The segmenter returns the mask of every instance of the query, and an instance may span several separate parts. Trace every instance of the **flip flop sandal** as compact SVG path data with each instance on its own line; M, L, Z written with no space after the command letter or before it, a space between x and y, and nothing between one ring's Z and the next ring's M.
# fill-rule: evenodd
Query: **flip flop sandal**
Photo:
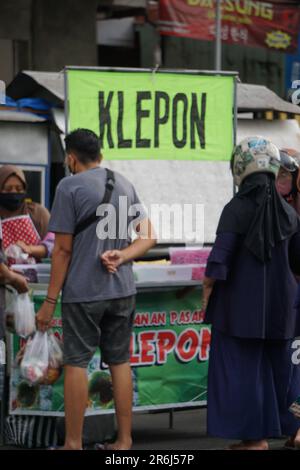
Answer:
M251 448L245 445L244 446L239 444L233 444L225 448L225 450L238 451L265 451L269 450L269 447L264 449L259 449Z
M111 449L108 449L107 443L96 443L94 446L94 450L99 450L104 451L109 450Z
M110 446L111 444L107 442L103 443L97 443L94 445L94 449L96 450L109 451L114 451L114 449L111 449Z

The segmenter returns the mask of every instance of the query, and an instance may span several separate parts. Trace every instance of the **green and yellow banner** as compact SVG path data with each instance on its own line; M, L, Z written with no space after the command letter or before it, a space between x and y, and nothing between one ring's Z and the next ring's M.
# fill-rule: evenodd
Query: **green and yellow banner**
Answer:
M90 69L66 69L68 122L68 131L78 128L89 128L100 136L102 150L107 160L181 160L212 161L229 160L233 146L234 124L234 94L235 76L201 75L185 73L106 71Z
M147 410L197 406L206 404L208 362L210 339L210 326L203 324L202 297L202 289L197 287L191 291L181 288L172 289L164 291L139 293L137 297L137 306L131 342L131 361L134 390L134 410L141 411ZM63 368L48 371L47 379L41 384L31 385L20 375L20 363L25 342L15 335L12 338L12 363L10 373L10 414L61 416L64 412ZM88 365L89 396L87 406L87 414L92 415L114 412L114 408L111 377L107 366L101 359L101 354L98 350ZM53 330L58 337L62 337L60 305L56 309ZM45 297L37 294L34 299L37 312Z

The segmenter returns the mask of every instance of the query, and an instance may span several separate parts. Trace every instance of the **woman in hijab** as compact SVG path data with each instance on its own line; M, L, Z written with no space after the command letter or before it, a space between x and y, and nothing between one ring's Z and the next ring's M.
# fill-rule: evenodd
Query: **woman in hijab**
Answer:
M281 149L280 152L281 164L279 172L276 181L276 186L277 190L281 195L296 211L300 216L300 168L299 170L300 162L300 153L293 149Z
M47 209L41 205L27 200L27 183L23 171L17 167L12 165L5 165L0 168L0 214L2 225L3 236L4 234L3 227L6 221L18 216L29 216L36 230L40 240L37 244L28 244L25 237L20 239L17 244L29 255L39 259L50 255L54 242L54 234L47 233L48 226L50 215ZM53 429L55 429L56 418L41 416L35 416L31 418L31 424L28 428L28 417L24 416L7 416L5 422L5 433L7 438L11 443L24 445L31 440L35 441L30 445L35 445L38 438L47 441L53 434ZM5 267L4 269L10 273L9 279L5 278L4 282L10 282L11 273L13 273L14 287L20 292L25 292L28 288L26 281L19 275ZM0 288L0 320L5 300L3 295L4 290ZM48 429L47 433L36 434L36 429ZM20 286L22 279L26 284Z
M52 250L54 241L54 235L47 232L50 215L47 209L41 205L27 200L27 184L24 173L20 168L12 165L5 165L0 168L0 218L3 220L18 216L25 215L29 216L41 240L38 244L33 245L27 244L25 240L20 239L17 243L25 253L38 259L49 256Z
M205 322L212 324L212 335L208 379L208 434L228 439L240 439L240 443L229 446L234 450L268 450L267 439L290 435L296 445L300 444L299 421L288 409L299 394L300 384L300 368L293 364L292 358L294 351L292 347L293 339L300 334L300 318L294 305L297 291L297 283L293 273L300 274L300 224L297 214L276 191L275 179L280 167L279 151L273 144L262 137L249 137L241 142L234 150L231 166L235 183L239 187L239 191L223 210L217 230L217 237L208 261L204 283L204 305L206 309Z
M280 168L277 176L275 185L278 192L299 214L300 210L299 201L299 197L297 185L298 180L299 166L297 160L290 155L289 150L283 149L285 150L280 150Z
M285 148L280 150L280 169L276 181L276 188L280 195L294 208L298 215L300 215L300 171L299 167L300 161L300 154L297 150L290 148ZM285 442L285 447L294 449L299 443L295 440L295 436L293 436ZM299 395L297 402L291 406L296 409L294 415L299 416L299 405L296 404L300 402L300 397ZM300 284L298 284L298 291L296 300L296 304L299 310L300 302Z

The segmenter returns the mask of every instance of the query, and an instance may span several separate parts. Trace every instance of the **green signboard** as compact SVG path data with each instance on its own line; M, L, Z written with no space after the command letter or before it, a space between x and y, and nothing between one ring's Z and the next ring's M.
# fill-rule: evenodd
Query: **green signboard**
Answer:
M201 309L201 288L194 288L193 290L176 288L164 291L138 293L134 329L131 342L131 360L134 389L134 410L165 409L179 407L204 405L206 401L208 359L210 339L210 327L203 324L203 313ZM10 390L10 414L16 414L61 416L64 411L63 371L61 370L48 374L48 382L31 387L20 375L19 360L23 342L18 336L13 336L12 360ZM114 409L112 394L111 378L107 367L101 360L100 352L97 352L88 365L89 396L87 414L113 413ZM56 311L53 329L56 335L62 336L60 312L59 304ZM36 311L43 300L43 296L35 296Z
M234 139L234 92L236 76L224 75L180 73L125 71L107 71L91 69L78 69L66 68L66 80L68 120L68 131L81 127L91 129L99 135L104 156L108 160L129 160L133 159L160 160L180 160L211 161L230 160Z

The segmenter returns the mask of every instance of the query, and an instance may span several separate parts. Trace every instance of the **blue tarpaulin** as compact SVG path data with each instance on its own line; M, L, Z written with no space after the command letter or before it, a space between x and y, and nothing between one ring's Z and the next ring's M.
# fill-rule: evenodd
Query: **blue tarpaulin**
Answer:
M8 96L6 96L5 106L16 108L21 111L21 110L24 111L24 108L30 108L34 110L39 114L38 112L41 111L44 117L45 112L47 113L53 106L50 102L44 99L38 98L22 98L16 101L11 98Z

